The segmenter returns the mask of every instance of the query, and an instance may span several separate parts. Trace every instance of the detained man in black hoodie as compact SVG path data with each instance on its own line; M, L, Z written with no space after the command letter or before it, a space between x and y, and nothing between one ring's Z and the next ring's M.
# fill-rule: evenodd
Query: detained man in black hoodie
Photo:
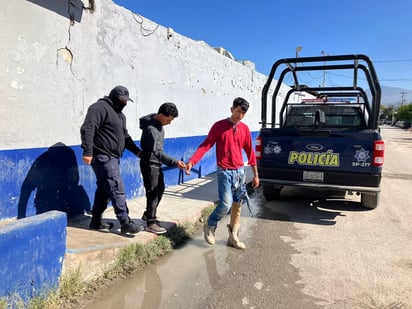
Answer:
M144 229L143 227L134 223L129 216L129 210L126 203L126 196L124 184L120 172L120 158L126 148L138 157L142 151L135 145L126 128L126 118L122 111L129 101L134 102L129 97L129 92L127 88L123 86L117 86L111 90L109 95L102 98L90 106L80 130L81 136L81 147L83 150L83 160L85 164L91 165L96 176L97 186L95 193L92 213L92 217L89 228L94 230L107 231L113 227L113 223L105 223L101 221L102 214L106 209L110 200L121 226L121 232L135 234Z
M142 130L142 134L140 143L142 150L140 157L140 166L146 193L146 210L143 215L142 219L147 222L147 226L146 231L158 234L165 234L167 230L160 226L157 216L157 208L163 195L165 188L164 177L162 169L162 164L177 167L180 169L185 169L185 162L178 160L171 157L163 151L164 137L164 131L163 126L170 124L174 118L178 118L178 110L174 103L163 103L159 108L157 114L153 113L140 118L140 127Z

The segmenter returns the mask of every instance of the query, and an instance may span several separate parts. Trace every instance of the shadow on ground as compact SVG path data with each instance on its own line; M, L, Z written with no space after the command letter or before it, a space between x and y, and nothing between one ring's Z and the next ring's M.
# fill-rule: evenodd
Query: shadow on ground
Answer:
M361 207L359 196L354 195L343 198L326 198L322 193L308 189L283 188L281 196L278 200L267 201L264 197L260 189L255 192L251 197L252 211L256 217L261 219L285 221L323 225L336 225L336 217L345 217L344 212L358 212L369 211L368 209Z

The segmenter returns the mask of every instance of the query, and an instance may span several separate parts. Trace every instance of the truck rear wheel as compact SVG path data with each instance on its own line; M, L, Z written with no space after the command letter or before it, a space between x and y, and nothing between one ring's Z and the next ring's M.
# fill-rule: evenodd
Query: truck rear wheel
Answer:
M366 208L371 209L375 209L378 205L380 197L380 192L376 192L378 193L361 193L361 205Z
M272 185L263 185L263 193L264 197L268 200L272 200L279 199L280 195L281 187L275 187Z

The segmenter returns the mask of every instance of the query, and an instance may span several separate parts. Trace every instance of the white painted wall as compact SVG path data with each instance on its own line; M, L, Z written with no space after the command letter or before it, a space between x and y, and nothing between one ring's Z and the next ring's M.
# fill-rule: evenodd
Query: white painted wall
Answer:
M213 122L230 115L230 107L234 97L243 96L253 104L244 121L255 131L259 130L260 112L260 94L267 77L251 68L219 54L204 42L192 40L177 33L169 39L166 28L116 5L110 0L95 1L96 6L94 11L79 8L80 1L62 1L58 4L51 0L1 0L0 8L0 150L45 147L61 142L71 146L80 144L79 129L89 105L110 91L117 83L127 86L135 103L129 103L125 110L129 131L135 140L141 139L137 118L151 112L156 112L161 103L168 101L176 103L181 114L166 130L166 138L173 137L205 135ZM61 12L70 12L77 16L78 21L73 22ZM86 7L90 4L85 0L82 5ZM67 7L69 2L76 6Z

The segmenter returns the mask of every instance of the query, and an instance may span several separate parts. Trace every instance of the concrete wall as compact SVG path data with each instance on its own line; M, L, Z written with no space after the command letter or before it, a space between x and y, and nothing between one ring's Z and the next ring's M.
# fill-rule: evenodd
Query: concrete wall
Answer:
M171 101L178 105L180 116L166 130L166 150L175 157L188 159L207 133L212 123L230 115L230 107L234 97L243 96L253 104L245 119L256 137L260 119L260 95L265 79L264 75L255 71L248 61L236 61L220 54L204 42L192 40L177 33L168 37L168 29L116 5L109 0L96 1L93 8L87 1L17 0L0 1L0 124L0 219L16 217L19 208L22 214L24 209L27 216L39 213L43 207L34 208L34 195L37 189L45 183L53 170L56 179L65 174L68 169L72 171L72 179L62 179L64 190L60 188L60 196L41 203L55 209L76 213L91 206L95 184L95 178L90 167L82 165L81 158L79 129L89 105L108 93L113 86L120 84L127 86L135 103L130 103L125 109L130 133L138 144L140 137L137 118L156 111L162 102ZM144 194L138 162L134 156L126 154L122 161L122 170L126 183L128 199ZM74 201L67 201L68 183L85 193L89 200L82 205L70 205ZM210 173L216 167L212 150L200 164L204 173ZM166 180L168 185L177 183L179 176L177 170L167 171ZM54 153L63 153L70 159L70 163L48 158L50 150ZM48 196L53 195L53 190L59 189L50 185ZM57 146L64 147L57 152ZM42 165L34 164L40 160Z
M24 301L34 296L39 295L50 289L57 287L63 264L66 245L66 214L58 211L51 211L40 215L20 220L4 225L0 225L0 265L3 265L0 269L0 297L10 297L12 300L18 294Z
M152 112L156 112L161 103L167 101L176 102L181 115L166 130L165 151L174 156L187 160L203 139L214 121L230 116L230 107L235 96L243 96L252 103L245 120L256 138L260 119L260 95L266 76L255 71L253 63L247 60L236 61L218 52L202 41L194 41L177 33L171 35L166 28L114 4L109 0L92 1L70 0L1 0L0 6L0 220L10 225L1 229L2 258L6 256L15 262L3 261L2 266L6 276L0 294L5 295L11 289L5 287L6 282L27 287L29 278L34 278L35 285L44 280L43 285L53 285L60 266L65 232L61 225L61 217L33 216L51 210L60 210L71 216L90 210L95 188L95 177L90 167L82 164L79 131L89 105L108 93L115 85L122 84L129 88L133 101L125 109L130 134L139 144L138 118ZM144 194L138 160L127 152L120 163L129 199ZM199 164L204 175L215 170L214 152L210 151ZM167 185L177 184L181 176L176 169L168 169L165 176ZM26 260L20 260L19 255L36 256L32 270ZM50 254L58 260L47 266L42 261ZM14 280L20 280L25 272L28 280L21 284ZM15 222L16 217L28 219ZM15 242L16 236L25 241ZM52 232L57 239L50 239ZM56 251L49 254L48 248ZM32 246L34 236L36 247ZM44 275L46 270L52 275ZM50 243L57 245L49 248Z

